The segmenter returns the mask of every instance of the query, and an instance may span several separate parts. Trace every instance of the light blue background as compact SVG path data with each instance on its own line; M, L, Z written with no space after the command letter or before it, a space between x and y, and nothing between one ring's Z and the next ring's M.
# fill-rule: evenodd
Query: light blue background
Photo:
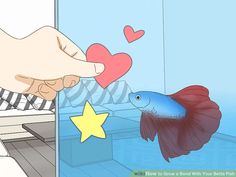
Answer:
M98 42L104 44L113 53L122 52L126 52L132 56L133 60L133 67L124 78L134 91L139 90L151 90L168 94L173 93L187 86L194 84L200 84L209 88L211 98L216 101L219 105L223 114L221 123L218 132L236 137L235 125L236 127L236 85L234 79L234 75L236 75L235 64L236 52L235 48L236 40L236 25L235 21L236 13L236 0L164 0L164 5L161 0L149 0L145 1L133 0L122 0L116 1L102 0L98 1L92 0L83 0L85 1L73 0L69 1L63 0L59 0L59 9L58 24L59 30L70 38L85 51L93 43ZM182 156L173 160L169 163L165 162L159 151L157 141L147 143L140 139L114 141L113 150L116 158L119 162L132 169L206 169L233 169L235 166L235 141L231 142L224 139L212 138L210 142L199 151L193 152L187 156ZM131 25L136 29L143 29L147 32L144 37L134 43L128 44L123 34L123 27L128 24ZM164 7L164 11L162 11L162 4ZM164 22L162 14L164 12Z
M222 118L220 127L217 131L229 135L236 135L236 84L235 80L236 70L236 25L235 21L236 15L236 0L165 0L165 32L166 66L167 92L173 92L191 84L200 84L209 88L211 98L219 104L222 112Z
M166 83L167 93L172 93L186 86L193 84L201 84L209 88L211 97L219 104L223 115L220 127L219 132L235 136L236 116L236 84L234 79L236 62L236 25L235 21L236 13L236 0L164 0L165 57L166 67ZM131 86L134 91L139 90L151 90L160 92L164 92L163 32L162 19L162 0L147 1L125 0L113 1L105 0L95 1L91 0L81 1L69 1L61 0L59 3L59 29L81 47L85 51L93 43L98 42L104 44L113 53L121 52L126 52L132 56L133 60L133 66L129 73L124 77ZM144 29L146 32L145 36L132 44L128 44L123 34L123 27L128 24L131 25L136 29Z
M101 0L97 1L93 0L86 0L82 1L74 0L71 1L59 0L59 29L85 51L86 51L89 46L94 43L100 43L106 46L113 54L121 52L129 53L133 60L133 67L126 76L121 79L126 79L133 90L155 90L160 92L164 91L163 79L164 77L163 54L162 17L161 0L143 1L140 3L136 0L121 0L117 1L105 0ZM130 24L135 30L144 29L146 32L145 36L133 43L129 44L126 40L123 33L123 27Z

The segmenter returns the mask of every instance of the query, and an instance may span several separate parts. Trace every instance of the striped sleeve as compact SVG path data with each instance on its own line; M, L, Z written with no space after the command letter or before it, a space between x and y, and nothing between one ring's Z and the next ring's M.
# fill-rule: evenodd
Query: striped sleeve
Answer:
M28 94L23 95L25 96L34 109L39 110L50 110L50 111L54 109L55 108L55 104L54 101L48 101L38 97L34 95Z
M6 90L2 88L0 88L0 110L7 110L11 109L24 110L36 109L37 110L48 110L52 111L55 107L55 105L54 101L48 101L33 95L29 94L25 94L17 93Z
M12 107L15 109L22 110L34 109L33 108L27 100L25 96L22 94L9 91L2 88L0 88L0 98L4 100L9 104L13 106Z
M6 101L4 99L0 98L0 111L9 110L14 109L14 107Z

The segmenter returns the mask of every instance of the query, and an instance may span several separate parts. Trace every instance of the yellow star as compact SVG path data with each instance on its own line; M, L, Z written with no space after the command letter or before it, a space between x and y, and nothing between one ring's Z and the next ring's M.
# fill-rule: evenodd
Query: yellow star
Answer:
M109 114L107 113L96 114L96 113L93 108L87 100L83 111L83 115L79 116L74 116L70 117L70 118L76 127L80 130L81 134L81 142L83 142L89 138L90 136L94 136L100 138L106 138L106 135L102 127L103 124L107 118Z

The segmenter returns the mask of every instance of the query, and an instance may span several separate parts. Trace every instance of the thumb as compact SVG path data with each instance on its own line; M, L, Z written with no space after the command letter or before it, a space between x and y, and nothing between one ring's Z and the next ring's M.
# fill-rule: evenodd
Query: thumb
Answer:
M88 62L83 60L75 59L63 52L61 52L60 57L57 64L60 68L58 71L62 72L65 75L75 75L81 77L94 77L101 74L104 71L105 67L102 63L100 63ZM60 67L63 66L63 68Z
M63 66L63 71L65 75L75 75L81 77L92 77L96 76L100 74L104 71L104 65L100 63L96 63L88 62L86 61L86 57L82 50L72 41L62 33L56 30L53 30L54 33L56 33L58 46L60 50L59 55L62 63L57 63L57 64L60 68L61 69L61 66ZM61 71L62 70L58 70L59 71Z

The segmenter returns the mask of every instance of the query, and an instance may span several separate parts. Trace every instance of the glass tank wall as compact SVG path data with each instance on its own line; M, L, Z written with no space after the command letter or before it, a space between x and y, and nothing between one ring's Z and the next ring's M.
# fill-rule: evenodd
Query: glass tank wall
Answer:
M124 52L132 56L132 67L125 75L104 89L97 82L94 78L82 78L79 84L72 88L63 90L59 94L57 102L57 133L58 175L71 177L76 176L95 177L129 176L133 170L212 170L216 169L227 170L234 169L236 165L236 133L235 129L236 121L236 85L232 79L236 72L234 68L236 54L234 49L236 38L236 26L234 22L236 1L232 0L211 0L207 1L201 0L180 0L176 1L170 0L152 0L148 1L124 0L115 1L103 0L98 1L88 0L84 1L78 0L69 1L63 0L58 0L57 28L67 36L86 53L87 49L93 44L99 43L106 47L112 54ZM202 85L209 89L209 97L219 105L222 116L219 127L208 142L196 151L192 151L187 155L171 158L169 162L163 156L168 150L160 146L160 140L156 135L154 141L145 141L141 136L140 131L142 109L134 105L130 97L130 92L143 91L151 91L169 95L191 85ZM84 116L85 105L88 100L95 113L100 114L108 113L109 115L102 127L106 133L106 138L97 138L93 135L81 143L82 132L70 118ZM123 28L128 25L132 26L134 31L145 30L144 35L130 43L126 39ZM203 126L213 123L206 121ZM186 148L190 142L185 142ZM160 104L166 101L165 97ZM162 137L167 137L168 132Z

